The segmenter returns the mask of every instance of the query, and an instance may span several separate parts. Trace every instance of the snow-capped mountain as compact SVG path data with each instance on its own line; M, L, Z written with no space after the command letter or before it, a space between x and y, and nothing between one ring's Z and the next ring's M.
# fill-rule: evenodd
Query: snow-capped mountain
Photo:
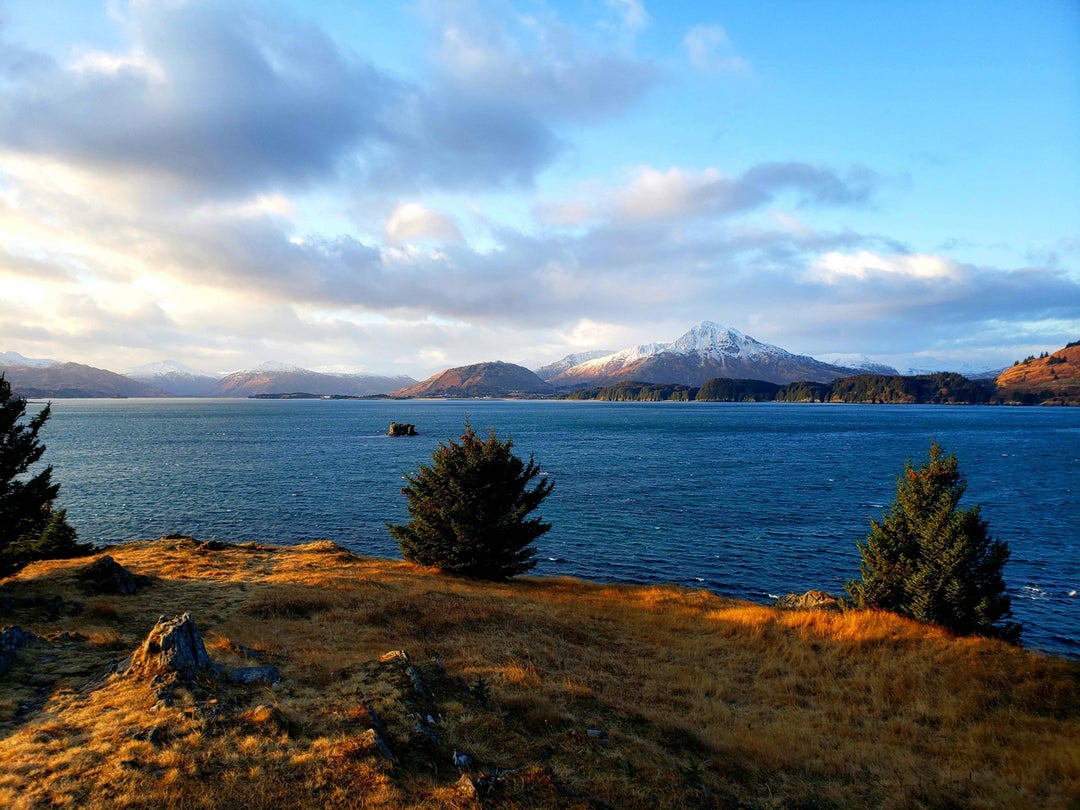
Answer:
M821 362L809 356L796 355L776 346L763 343L735 329L706 320L672 342L640 345L576 365L551 379L551 384L564 388L605 385L624 380L702 385L711 378L753 379L779 383L806 381L825 382L858 372L854 369Z
M125 376L147 384L171 396L204 396L209 394L217 383L219 378L196 370L172 360L166 360L140 366L127 371Z
M543 380L548 380L576 365L601 357L613 354L610 349L595 350L570 354L560 360L535 369L535 373Z
M899 371L893 367L875 360L863 354L851 353L830 353L821 355L816 358L825 363L861 371L865 373L887 375L899 375Z
M0 352L0 368L14 367L29 368L43 368L59 364L59 361L48 359L38 359L28 358L16 352Z

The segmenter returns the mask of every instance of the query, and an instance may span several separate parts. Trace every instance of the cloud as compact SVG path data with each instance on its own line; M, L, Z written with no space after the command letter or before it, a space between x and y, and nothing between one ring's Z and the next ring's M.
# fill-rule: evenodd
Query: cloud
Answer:
M420 83L395 78L341 48L317 26L253 4L192 0L180 3L130 3L120 6L127 46L114 52L83 48L65 65L8 42L0 51L0 74L10 80L0 100L0 147L27 155L45 156L96 171L127 174L162 192L229 196L308 187L345 178L358 186L447 189L526 186L564 149L558 126L602 121L622 112L656 83L658 72L649 62L586 47L554 17L526 24L513 14L495 15L467 4L436 4L428 16L436 30L436 54Z
M649 16L641 0L606 0L608 6L618 14L621 24L627 30L636 31L645 28L649 22Z
M870 203L879 184L878 175L860 166L843 173L827 167L798 162L775 162L754 166L739 177L729 177L712 167L701 170L691 170L675 167L661 170L651 166L639 166L621 188L588 189L584 199L563 201L541 201L535 208L535 215L548 225L575 226L591 220L609 219L635 222L732 216L759 208L792 195L797 206L864 206Z
M605 120L624 111L660 81L659 69L646 60L586 47L573 32L553 17L517 17L486 14L470 3L463 6L438 4L436 20L441 35L436 55L443 93L466 104L515 111L520 117L549 125L562 122L587 123Z
M446 242L462 242L462 235L453 220L447 216L427 208L418 203L406 203L395 208L387 220L385 228L386 237L391 242L396 243L430 239Z
M252 7L200 2L159 4L135 3L127 7L133 44L126 54L84 53L71 64L35 72L33 82L21 82L0 101L0 137L8 148L31 154L42 154L105 171L128 171L220 193L236 194L284 183L305 183L330 175L349 150L380 135L379 113L392 103L399 88L373 68L345 57L323 32L297 20L270 20Z
M855 254L845 254L834 250L821 256L806 270L805 278L833 285L848 279L863 280L874 277L884 278L895 277L934 282L957 280L961 274L960 267L954 262L942 256L915 254L896 256L883 256L867 251L861 251Z
M698 70L704 73L722 73L746 75L752 73L749 61L735 53L728 35L721 25L697 25L688 30L684 37L683 44L692 65Z

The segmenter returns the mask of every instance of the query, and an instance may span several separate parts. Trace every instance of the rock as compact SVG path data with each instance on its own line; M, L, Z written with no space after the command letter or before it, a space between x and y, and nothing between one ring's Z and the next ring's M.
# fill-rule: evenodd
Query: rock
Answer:
M387 435L395 437L402 436L415 436L419 435L416 430L414 424L390 422L389 429Z
M149 577L132 574L119 564L110 555L104 555L78 572L77 577L83 584L83 589L86 594L118 594L127 595L134 594L138 588L148 586L151 581Z
M359 736L358 740L361 746L367 749L373 749L379 753L383 758L393 765L397 765L397 760L389 746L383 738L375 729L369 728Z
M463 773L454 787L462 797L468 799L478 799L476 787L470 777L467 773Z
M18 625L11 625L0 632L0 675L4 674L14 666L18 650L34 642L38 638L34 634L24 631Z
M190 680L201 674L216 674L217 669L208 655L202 638L189 612L170 620L161 617L144 642L133 654L127 673L143 677L152 677L175 674Z
M280 672L276 666L269 665L233 668L228 671L227 678L230 682L247 684L256 683L264 683L268 685L274 685L281 680Z
M792 593L777 599L773 606L781 609L792 610L819 610L839 612L840 606L837 598L827 593L817 590L811 590L801 595Z

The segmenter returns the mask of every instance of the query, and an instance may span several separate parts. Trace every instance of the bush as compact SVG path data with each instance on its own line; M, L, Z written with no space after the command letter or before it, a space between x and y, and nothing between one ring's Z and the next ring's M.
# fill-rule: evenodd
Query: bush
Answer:
M486 440L479 439L467 421L459 442L450 440L433 452L431 466L421 465L418 473L406 476L409 484L401 490L408 500L409 524L387 526L406 560L452 573L502 581L533 568L536 549L531 543L551 528L539 518L525 519L549 495L554 483L544 479L529 490L529 483L541 473L531 456L527 464L511 453L512 440L498 441L493 429Z
M846 588L855 606L880 608L921 621L940 625L959 635L982 634L1019 641L1020 624L998 622L1012 614L1002 574L1009 552L1007 544L990 537L977 505L965 510L957 506L967 486L954 455L944 456L937 442L931 445L929 461L917 469L907 462L904 475L898 480L896 499L880 522L871 521L872 529L865 542L860 544L862 581L849 582Z

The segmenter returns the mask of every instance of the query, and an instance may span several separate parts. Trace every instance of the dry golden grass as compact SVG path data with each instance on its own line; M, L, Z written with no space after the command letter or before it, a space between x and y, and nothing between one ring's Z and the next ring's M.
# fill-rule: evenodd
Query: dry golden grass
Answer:
M110 548L114 560L155 582L133 596L85 597L74 576L87 560L35 563L0 588L19 605L0 618L53 640L22 649L15 668L0 679L0 806L7 807L643 807L1070 807L1080 802L1080 665L982 639L961 639L883 613L784 612L678 588L600 585L565 579L532 579L498 585L448 577L402 563L356 557L327 542L283 548L250 544L211 549L189 540L173 539ZM215 661L232 666L274 663L284 678L275 687L202 683L164 706L154 686L113 672L163 614L169 618L191 611ZM396 648L407 650L436 696L421 710L436 715L439 749L404 743L413 722L404 684L379 657ZM481 767L506 772L491 797L466 797L447 753L466 750ZM371 746L368 706L384 720L398 761L390 764ZM85 604L78 614L21 598L56 594Z

